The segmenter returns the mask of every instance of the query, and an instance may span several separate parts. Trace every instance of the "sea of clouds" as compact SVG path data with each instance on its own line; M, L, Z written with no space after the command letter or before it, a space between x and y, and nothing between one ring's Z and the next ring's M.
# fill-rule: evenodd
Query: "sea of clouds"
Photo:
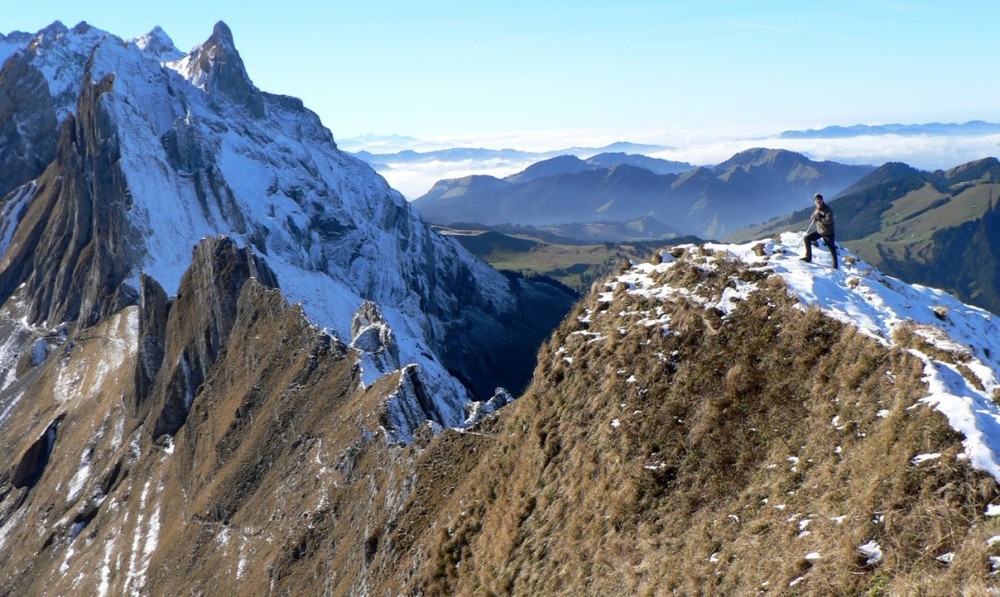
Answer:
M948 169L971 161L1000 155L1000 134L968 136L948 135L875 135L834 138L789 139L753 130L727 129L643 132L624 135L605 132L577 131L552 131L427 138L370 135L337 140L341 149L354 153L362 151L383 155L409 150L422 153L451 148L513 149L533 153L520 157L500 157L484 153L482 158L465 156L461 159L414 161L383 159L372 165L395 188L411 201L423 195L438 181L476 174L503 177L520 172L533 163L561 153L572 154L585 159L599 152L601 148L618 141L655 145L664 148L643 153L647 156L707 166L720 163L741 151L758 147L784 149L797 152L817 161L827 160L848 164L869 164L878 166L887 162L901 162L923 170Z

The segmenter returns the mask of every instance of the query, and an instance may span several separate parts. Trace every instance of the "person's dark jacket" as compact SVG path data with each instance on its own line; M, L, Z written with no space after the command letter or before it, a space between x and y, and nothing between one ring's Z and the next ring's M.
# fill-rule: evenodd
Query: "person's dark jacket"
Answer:
M812 219L816 223L817 231L821 236L828 237L834 237L835 232L834 219L833 213L829 206L824 203L813 212Z

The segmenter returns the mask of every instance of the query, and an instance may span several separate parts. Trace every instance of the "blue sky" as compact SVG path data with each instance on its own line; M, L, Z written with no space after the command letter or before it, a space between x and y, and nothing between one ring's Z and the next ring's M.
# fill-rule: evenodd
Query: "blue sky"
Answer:
M577 133L668 143L682 131L741 129L779 130L839 124L984 120L1000 121L1000 82L995 65L1000 3L989 1L787 1L725 2L712 0L436 1L243 0L142 2L43 0L8 4L0 15L0 32L35 31L57 19L70 27L82 20L127 39L160 25L184 52L205 39L218 19L229 24L252 79L263 90L302 97L339 139L368 133L472 139L521 133L564 138Z

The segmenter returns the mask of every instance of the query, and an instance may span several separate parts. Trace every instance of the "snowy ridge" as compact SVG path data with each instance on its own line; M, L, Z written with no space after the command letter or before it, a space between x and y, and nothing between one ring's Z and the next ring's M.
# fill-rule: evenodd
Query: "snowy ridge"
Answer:
M887 346L894 346L894 333L905 326L936 350L952 355L962 368L915 349L909 351L924 361L924 378L930 393L920 401L943 414L953 429L964 435L964 453L972 466L989 474L1000 482L1000 408L995 401L1000 391L1000 318L982 309L965 304L945 292L919 285L911 285L883 274L845 249L841 248L841 270L830 268L830 255L823 249L815 250L813 264L800 261L803 250L803 233L783 233L780 238L743 244L705 244L707 268L715 260L739 261L757 270L780 276L802 309L815 307L834 319L853 326ZM600 298L608 303L617 285L625 284L629 292L664 301L686 298L729 315L738 300L755 290L755 285L736 280L719 298L698 295L696 290L666 287L656 284L654 274L674 266L672 255L666 253L662 264L638 264L609 283L610 290ZM668 328L670 322L665 318L658 322Z
M157 280L170 296L176 293L183 273L191 261L192 247L202 238L226 235L260 255L276 273L281 289L290 302L299 303L311 321L350 343L352 316L366 300L378 303L397 340L400 365L416 364L440 411L450 411L448 419L461 419L462 407L473 396L440 362L439 343L465 316L459 296L488 312L503 314L516 309L516 301L505 278L423 223L403 197L363 162L338 150L329 130L298 99L261 92L246 78L227 27L220 22L207 42L184 55L160 28L129 42L82 23L70 30L57 23L37 34L29 44L0 39L0 53L20 44L47 79L60 121L74 112L81 87L114 80L97 102L113 123L122 171L130 194L127 214L139 262L132 264L126 282L136 289L142 272ZM379 359L365 359L366 380L391 372L373 366ZM13 213L32 198L30 187L6 208ZM232 52L226 60L216 59L220 52ZM9 235L0 229L0 241Z

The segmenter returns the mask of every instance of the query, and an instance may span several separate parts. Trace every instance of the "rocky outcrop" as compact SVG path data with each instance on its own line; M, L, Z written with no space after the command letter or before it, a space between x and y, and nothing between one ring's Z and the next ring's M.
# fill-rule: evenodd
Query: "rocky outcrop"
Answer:
M227 100L243 107L254 117L261 118L265 116L264 101L261 93L250 80L241 57L234 44L232 32L226 24L220 21L216 23L212 34L207 41L194 51L188 58L195 73L195 77L209 93L218 93Z
M185 421L202 383L224 349L237 314L237 303L243 286L252 279L265 287L276 288L278 284L274 273L248 249L238 249L231 239L221 237L202 241L193 251L192 265L182 279L181 287L171 307L165 323L166 340L162 349L164 365L159 371L154 385L151 432L154 438L163 435L173 435ZM146 328L154 332L158 311L154 309ZM154 359L158 348L153 341L146 354ZM151 334L144 337L152 340Z
M130 406L136 419L142 419L147 411L143 408L153 391L155 381L163 363L167 334L167 322L171 303L162 287L152 278L142 274L140 281L138 346L137 363L135 371L135 387Z
M55 109L44 74L32 62L32 54L20 51L7 60L0 71L0 198L17 187L39 176L55 156L58 124Z
M387 372L400 368L399 349L394 332L383 316L377 304L367 300L355 315L352 321L351 334L352 338L351 347L360 351L369 362L373 370L379 372Z
M109 77L96 84L86 86L78 105L79 118L69 117L62 127L55 159L38 181L36 190L0 263L0 299L6 300L21 283L27 285L30 304L28 318L32 323L74 321L86 326L136 301L136 291L124 283L138 248L137 232L131 229L125 214L129 206L129 193L119 166L119 156L114 127L99 105L98 98L113 88L113 78Z
M27 488L29 489L35 485L41 477L49 460L56 438L61 417L51 422L39 438L26 450L10 473L10 484L17 489Z

